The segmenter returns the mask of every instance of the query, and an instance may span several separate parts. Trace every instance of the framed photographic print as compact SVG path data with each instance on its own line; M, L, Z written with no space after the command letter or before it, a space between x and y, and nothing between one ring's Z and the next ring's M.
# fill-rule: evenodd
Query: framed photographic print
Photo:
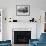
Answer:
M29 16L30 14L30 5L16 5L16 15L19 16Z

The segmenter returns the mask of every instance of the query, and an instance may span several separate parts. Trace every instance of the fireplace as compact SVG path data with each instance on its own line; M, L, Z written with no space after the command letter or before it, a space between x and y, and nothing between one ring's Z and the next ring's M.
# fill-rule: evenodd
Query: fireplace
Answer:
M28 44L29 43L29 39L31 39L31 31L14 31L14 44Z

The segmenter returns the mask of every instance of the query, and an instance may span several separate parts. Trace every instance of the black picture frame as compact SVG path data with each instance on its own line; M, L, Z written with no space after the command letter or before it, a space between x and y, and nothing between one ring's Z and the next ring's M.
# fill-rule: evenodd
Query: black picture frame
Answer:
M30 5L16 5L16 16L30 16ZM19 10L19 8L20 8L20 9Z

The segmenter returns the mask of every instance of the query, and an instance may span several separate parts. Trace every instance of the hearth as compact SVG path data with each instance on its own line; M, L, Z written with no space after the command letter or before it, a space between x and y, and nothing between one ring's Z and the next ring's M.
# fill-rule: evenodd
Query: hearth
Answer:
M31 31L14 31L14 44L28 44L29 43L29 39L31 39Z

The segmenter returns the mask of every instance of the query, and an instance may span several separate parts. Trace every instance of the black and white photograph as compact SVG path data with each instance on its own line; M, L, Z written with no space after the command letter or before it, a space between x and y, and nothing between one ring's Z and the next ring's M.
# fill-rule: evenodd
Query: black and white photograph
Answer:
M16 15L19 16L29 16L30 14L30 5L16 5Z

